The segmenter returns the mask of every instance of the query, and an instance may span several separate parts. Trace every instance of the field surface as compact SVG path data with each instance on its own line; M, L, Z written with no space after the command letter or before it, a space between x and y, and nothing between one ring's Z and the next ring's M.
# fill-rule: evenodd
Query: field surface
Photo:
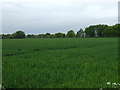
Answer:
M118 82L118 58L117 60L118 54L118 43L117 38L68 38L60 39L55 38L51 39L6 39L1 42L3 43L2 50L2 56L3 81L3 85L8 88L61 88L99 88L103 87L104 88L108 87L106 83L109 82Z

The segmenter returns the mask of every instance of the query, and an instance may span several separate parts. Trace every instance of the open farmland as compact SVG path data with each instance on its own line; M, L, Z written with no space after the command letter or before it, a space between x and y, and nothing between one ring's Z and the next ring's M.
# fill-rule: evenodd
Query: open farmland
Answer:
M3 42L2 62L3 74L3 85L8 88L39 88L92 88L99 88L101 87L106 88L107 86L106 82L118 82L118 58L117 60L118 54L118 45L117 38L60 38L55 38L51 39L45 38L43 39L4 39Z

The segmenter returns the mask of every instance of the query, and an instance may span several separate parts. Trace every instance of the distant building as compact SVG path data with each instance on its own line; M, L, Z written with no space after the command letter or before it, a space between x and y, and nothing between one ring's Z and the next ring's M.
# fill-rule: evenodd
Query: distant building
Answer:
M86 33L84 32L82 32L80 36L81 37L86 37Z

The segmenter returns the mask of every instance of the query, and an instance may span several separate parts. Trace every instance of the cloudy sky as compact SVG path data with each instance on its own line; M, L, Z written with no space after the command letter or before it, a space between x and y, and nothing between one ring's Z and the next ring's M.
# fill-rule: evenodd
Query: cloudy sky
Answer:
M105 24L112 25L117 23L118 21L118 1L120 0L4 0L0 5L2 5L2 32L5 33L12 33L16 31L17 30L22 30L28 34L36 34L49 32L52 33L61 32L65 33L69 30L71 29L75 31L75 32L82 28L84 29L90 25L97 24ZM1 17L0 19L1 21Z

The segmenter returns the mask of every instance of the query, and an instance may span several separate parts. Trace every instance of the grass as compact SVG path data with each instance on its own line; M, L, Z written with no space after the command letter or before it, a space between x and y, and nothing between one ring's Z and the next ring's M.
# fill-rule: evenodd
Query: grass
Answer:
M70 38L58 39L54 38L52 39L9 39L3 40L3 50L2 55L3 53L3 59L2 63L3 67L3 85L7 88L102 88L100 87L105 88L107 87L107 82L118 82L118 59L117 61L118 53L117 51L118 47L117 42L117 38Z

